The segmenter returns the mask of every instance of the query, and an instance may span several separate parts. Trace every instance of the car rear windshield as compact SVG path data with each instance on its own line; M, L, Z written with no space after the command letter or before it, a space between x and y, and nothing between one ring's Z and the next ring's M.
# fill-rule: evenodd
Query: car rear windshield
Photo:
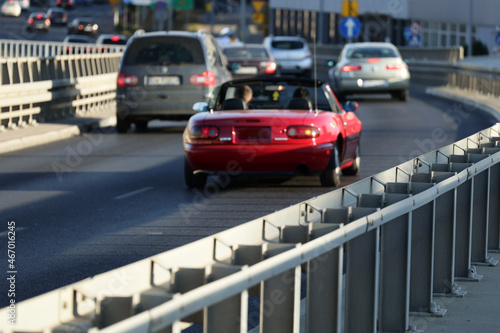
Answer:
M304 43L300 41L292 40L283 40L279 41L272 41L271 46L276 49L291 50L301 49L304 47Z
M152 38L139 38L129 45L128 50L124 58L124 64L129 66L134 65L201 65L205 64L204 53L200 41L194 38L178 37L156 37Z
M391 48L383 48L377 47L379 48L353 48L349 50L347 54L347 58L381 58L400 57L395 50Z
M224 52L228 58L244 58L248 59L253 58L268 58L268 54L264 48L225 48Z

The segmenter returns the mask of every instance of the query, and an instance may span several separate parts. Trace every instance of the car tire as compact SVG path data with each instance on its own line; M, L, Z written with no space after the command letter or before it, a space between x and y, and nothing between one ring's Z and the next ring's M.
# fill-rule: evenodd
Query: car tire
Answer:
M361 162L360 151L359 144L357 148L356 147L356 152L353 163L352 165L342 170L342 174L344 175L355 176L359 175Z
M148 127L148 121L138 121L134 123L137 130L142 131L142 132L147 131Z
M192 189L195 188L199 189L203 188L206 184L208 175L204 173L200 173L194 174L186 159L184 161L184 174L185 182L188 188Z
M321 173L320 178L321 185L325 187L338 187L340 184L340 176L341 172L340 165L339 151L338 150L337 145L334 145L331 158L329 163L326 169Z
M130 127L130 122L127 118L117 117L116 126L117 132L121 134L123 133L127 133L129 131Z
M409 93L408 89L403 89L405 90L401 90L395 94L395 98L396 98L401 101L408 101L409 97Z

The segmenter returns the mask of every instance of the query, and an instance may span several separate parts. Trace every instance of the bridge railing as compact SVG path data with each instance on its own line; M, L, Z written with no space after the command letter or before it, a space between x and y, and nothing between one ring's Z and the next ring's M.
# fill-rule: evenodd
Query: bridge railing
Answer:
M16 326L2 323L3 332L59 332L64 331L101 332L179 332L186 327L197 325L205 332L325 332L327 327L329 332L414 332L409 315L443 316L447 310L438 306L434 300L435 295L462 296L466 293L457 283L461 280L481 280L475 269L476 264L495 266L497 261L488 256L488 250L500 250L500 219L498 205L500 201L500 123L478 133L353 184L305 201L206 238L70 285L0 310L0 318L16 318Z

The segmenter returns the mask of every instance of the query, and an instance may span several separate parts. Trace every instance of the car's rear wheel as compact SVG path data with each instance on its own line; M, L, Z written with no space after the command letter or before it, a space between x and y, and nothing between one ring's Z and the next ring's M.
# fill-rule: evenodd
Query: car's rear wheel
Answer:
M321 185L327 187L336 187L340 185L340 177L341 173L340 164L339 152L337 147L335 144L330 161L330 162L325 170L321 173L320 178Z
M148 121L138 121L136 122L135 123L136 129L140 131L146 131L148 128Z
M118 133L125 133L129 131L130 127L130 122L127 118L123 118L119 116L117 117L116 128Z
M408 89L404 89L394 93L393 96L395 98L401 101L408 101L409 97L409 93Z
M192 189L193 188L203 188L206 184L208 175L204 173L200 173L194 174L186 159L184 161L184 172L185 182L188 188Z
M353 176L357 176L359 174L360 170L361 159L360 154L360 150L359 145L356 149L356 154L352 165L342 170L342 174L347 175Z

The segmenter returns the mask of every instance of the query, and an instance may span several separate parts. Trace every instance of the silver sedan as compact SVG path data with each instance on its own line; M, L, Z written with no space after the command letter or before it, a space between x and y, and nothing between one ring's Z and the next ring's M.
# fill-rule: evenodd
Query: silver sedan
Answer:
M392 43L374 42L365 42L363 43L350 43L345 45L339 56L338 62L329 71L329 77L334 82L336 94L339 99L344 99L346 95L350 94L367 93L390 93L393 97L403 101L408 100L409 95L408 91L410 79L410 74L407 65L403 60L397 48Z

